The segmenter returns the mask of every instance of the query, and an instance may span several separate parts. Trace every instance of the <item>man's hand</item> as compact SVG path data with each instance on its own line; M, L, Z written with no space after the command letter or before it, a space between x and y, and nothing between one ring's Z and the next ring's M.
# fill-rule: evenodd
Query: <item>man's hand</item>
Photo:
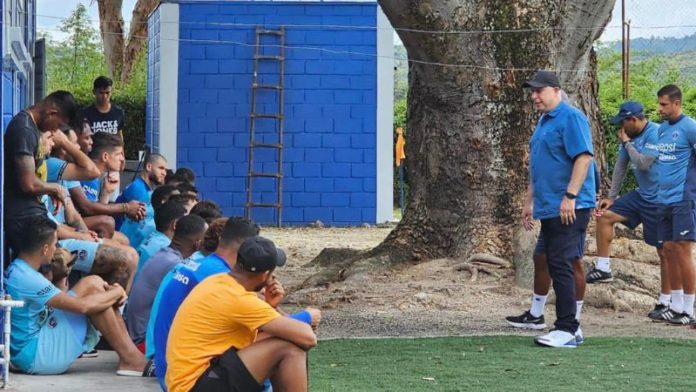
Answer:
M574 222L576 217L575 212L575 199L570 199L564 196L561 203L560 208L560 216L562 224L566 225L570 225Z
M118 173L114 172L108 172L104 177L104 182L103 190L107 195L111 195L114 192L119 188L119 182L120 184Z
M128 296L125 291L118 283L113 283L115 284L109 285L106 287L107 291L118 290L120 295L119 299L117 301L114 305L115 307L119 307L123 305L127 300Z
M627 135L624 128L622 126L619 130L618 136L619 140L623 143L630 141L630 139Z
M610 198L603 198L599 203L597 208L596 208L594 213L595 217L599 217L603 215L606 211L609 208L613 205L614 201L614 199Z
M96 235L96 233L89 231L84 232L76 231L74 234L75 239L81 240L89 242L98 242L98 236L94 236Z
M146 204L136 201L131 201L125 204L126 208L125 213L127 217L133 220L139 221L145 218L146 212Z
M57 215L60 208L64 205L65 201L65 191L64 187L57 183L48 183L47 186L48 190L47 194L52 200L54 207L54 211L52 211L52 215Z
M532 212L533 208L531 204L528 204L524 206L522 214L522 224L525 229L525 230L530 231L534 228L534 223L533 216Z
M321 321L321 311L318 309L311 307L304 309L310 314L311 318L311 326L313 330L316 330Z
M58 130L53 133L53 138L54 148L62 148L71 143L64 132Z
M283 298L285 293L282 284L274 277L272 283L265 287L264 294L266 302L274 308L275 308L279 305Z

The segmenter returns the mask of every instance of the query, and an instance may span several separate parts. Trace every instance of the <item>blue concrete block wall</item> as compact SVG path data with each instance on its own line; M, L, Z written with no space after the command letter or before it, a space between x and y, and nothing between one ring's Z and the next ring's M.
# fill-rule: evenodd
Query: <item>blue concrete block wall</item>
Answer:
M178 132L177 165L190 167L198 173L197 185L204 197L216 200L229 215L242 215L244 211L249 136L254 43L256 24L272 28L282 25L345 25L367 27L363 29L351 29L324 27L287 27L286 46L306 48L286 49L284 122L285 132L284 145L283 224L300 225L318 220L331 225L353 225L376 222L375 162L377 71L376 46L377 2L348 3L240 1L200 3L181 1L178 96ZM276 197L274 181L270 179L256 179L253 183L255 202L274 202ZM254 171L276 171L276 152L256 149ZM269 120L260 120L256 123L258 140L276 142L275 122ZM263 91L258 96L258 112L277 112L277 102L275 92ZM263 63L259 70L261 81L268 83L277 83L276 63ZM275 220L275 210L258 208L253 211L254 220L269 223ZM269 54L277 53L277 47L268 46L263 49ZM277 41L269 37L263 43L271 45Z

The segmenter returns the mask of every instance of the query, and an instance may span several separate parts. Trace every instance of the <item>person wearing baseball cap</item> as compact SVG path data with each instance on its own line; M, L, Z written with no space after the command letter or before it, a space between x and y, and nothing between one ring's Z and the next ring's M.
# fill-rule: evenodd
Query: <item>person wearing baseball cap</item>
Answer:
M658 176L657 159L659 152L657 148L659 125L647 120L641 102L627 101L620 106L618 114L611 119L612 124L620 126L618 137L621 144L612 177L611 187L608 196L602 198L595 213L597 217L597 264L586 276L587 283L613 282L610 260L610 248L614 233L614 224L620 223L631 229L643 224L643 236L646 243L656 248L661 264L661 290L657 305L647 316L653 320L662 321L662 317L669 308L671 292L671 288L667 270L666 260L662 252L662 245L657 240L658 206L656 197L659 185ZM639 187L619 197L619 192L630 163Z
M306 351L315 346L317 341L311 325L282 315L276 309L284 295L284 290L274 273L276 268L284 266L287 259L284 251L278 249L272 241L263 237L255 236L246 239L239 248L236 262L230 273L213 275L197 285L183 303L176 314L168 339L166 356L167 360L166 385L169 392L200 391L210 392L223 391L262 391L264 379L274 379L274 389L298 391L307 391ZM260 341L255 340L260 331L270 336ZM258 296L263 291L264 300Z
M530 142L530 180L523 208L523 225L528 231L534 227L534 220L540 220L548 268L556 295L556 320L554 329L548 334L536 337L534 341L539 345L553 347L577 347L576 334L580 326L576 316L577 310L573 263L577 258L582 256L583 242L590 216L591 209L595 207L596 192L595 185L595 173L592 167L593 155L592 137L587 117L580 111L562 100L560 82L554 72L541 70L537 72L532 79L524 83L522 87L531 89L530 97L536 108L542 115L537 124Z

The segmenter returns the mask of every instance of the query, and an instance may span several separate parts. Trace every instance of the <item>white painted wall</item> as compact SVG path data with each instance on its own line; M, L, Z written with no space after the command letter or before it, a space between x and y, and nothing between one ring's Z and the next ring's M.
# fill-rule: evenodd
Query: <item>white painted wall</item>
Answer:
M378 5L377 18L377 52L378 56L377 63L377 116L376 149L376 222L381 223L393 220L393 173L394 157L393 134L393 119L394 65L394 45L393 40L394 32L389 21Z
M162 3L160 7L160 49L159 120L160 127L159 138L160 153L167 158L169 168L175 169L177 161L177 115L179 56L179 5L172 3Z

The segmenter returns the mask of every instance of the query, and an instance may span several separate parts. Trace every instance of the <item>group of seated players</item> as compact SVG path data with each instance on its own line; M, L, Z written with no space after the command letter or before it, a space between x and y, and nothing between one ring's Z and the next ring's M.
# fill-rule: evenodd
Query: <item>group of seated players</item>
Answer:
M47 213L22 219L18 228L5 219L5 229L12 232L12 253L5 274L5 285L12 298L25 301L25 306L12 312L11 359L13 370L31 374L57 374L65 372L77 358L99 355L94 349L100 340L119 355L118 376L157 376L163 391L260 391L274 386L279 390L307 390L306 351L316 345L315 330L322 318L318 309L309 308L288 316L278 309L285 293L275 271L286 263L286 254L269 239L259 236L260 226L242 217L225 217L215 202L200 199L191 169L168 170L166 157L154 153L145 155L141 171L121 193L120 175L125 165L124 143L120 136L101 132L93 134L87 122L67 121L65 103L50 97L24 112L34 121L44 108L54 108L65 120L57 128L48 121L35 121L40 140L37 179L64 192L62 198L47 190L40 198ZM13 126L10 139L22 133ZM42 179L39 166L46 169Z

